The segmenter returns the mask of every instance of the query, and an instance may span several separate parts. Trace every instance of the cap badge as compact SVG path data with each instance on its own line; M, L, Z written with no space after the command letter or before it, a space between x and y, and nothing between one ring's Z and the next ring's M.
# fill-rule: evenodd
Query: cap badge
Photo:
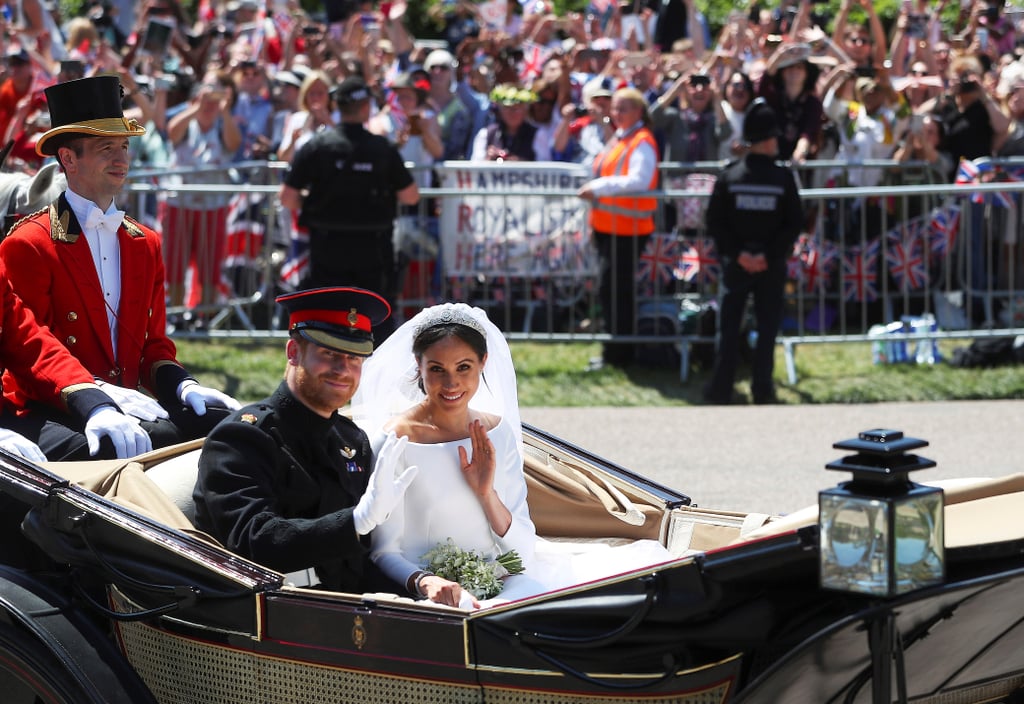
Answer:
M347 318L349 325L355 327L358 321L358 316L357 312L355 308L351 308Z

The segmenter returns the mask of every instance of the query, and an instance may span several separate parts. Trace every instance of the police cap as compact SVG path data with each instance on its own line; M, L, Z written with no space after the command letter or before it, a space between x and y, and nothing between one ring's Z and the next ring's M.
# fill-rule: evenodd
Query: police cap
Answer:
M347 76L332 92L332 96L338 105L343 106L369 99L371 95L369 88L363 78L358 75Z
M332 350L360 356L369 356L373 350L372 326L378 325L389 317L391 310L386 300L377 294L364 289L352 287L323 287L282 295L276 298L276 302L284 307L289 316L288 329L313 343Z
M753 144L781 135L777 117L774 110L764 99L759 98L751 104L744 119L742 131L743 141L749 144Z

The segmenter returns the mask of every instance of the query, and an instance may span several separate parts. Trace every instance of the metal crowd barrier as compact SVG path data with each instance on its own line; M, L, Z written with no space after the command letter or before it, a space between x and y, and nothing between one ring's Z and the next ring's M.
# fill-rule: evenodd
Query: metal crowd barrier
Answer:
M441 300L462 300L485 308L510 339L633 343L657 359L677 359L684 381L691 367L691 350L700 346L705 355L714 343L720 264L704 229L703 212L718 164L661 164L664 188L648 195L658 199L657 230L644 251L634 247L629 253L636 276L636 309L631 330L613 335L601 328L598 291L601 270L589 236L587 207L574 194L589 175L573 165L541 163L495 164L451 162L435 166L439 187L423 189L420 207L399 217L395 233L401 284L393 294L399 320ZM803 187L806 225L791 259L781 343L791 383L796 381L795 349L800 345L827 342L873 342L888 350L909 346L925 353L934 339L1024 334L1024 259L1021 255L1020 194L1024 181L1008 180L999 182L848 188ZM174 333L183 336L282 337L273 303L274 295L301 282L302 237L275 199L283 163L235 166L248 175L245 185L178 185L178 193L224 193L237 203L228 232L232 239L219 278L232 273L216 302L171 307L172 315L205 314L207 323L195 330L184 324ZM846 168L877 168L889 171L895 182L921 164L880 161L853 165L840 162L811 163L799 171L805 183L824 183L823 174ZM129 187L142 206L160 190L163 172L136 172ZM1005 162L1003 178L1012 179L1016 162Z

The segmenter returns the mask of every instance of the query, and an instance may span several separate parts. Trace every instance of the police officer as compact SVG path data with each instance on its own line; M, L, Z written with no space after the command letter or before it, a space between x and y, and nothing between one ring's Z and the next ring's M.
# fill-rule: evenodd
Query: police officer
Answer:
M740 343L740 330L748 294L753 294L757 339L754 352L751 387L754 404L776 403L772 377L775 341L781 318L787 269L786 263L802 223L802 207L793 171L774 163L778 153L779 124L773 109L760 98L750 108L743 123L743 139L750 147L744 157L727 165L718 178L709 201L706 219L708 233L715 241L723 268L723 292L719 324L719 346L712 379L704 389L704 398L708 403L726 404L731 401Z
M211 431L200 456L194 495L197 527L213 535L233 551L288 575L296 587L319 583L323 588L345 591L399 591L402 587L385 584L368 559L369 532L389 515L416 474L414 466L399 472L407 438L387 438L374 464L368 437L353 421L337 412L350 401L359 384L363 359L373 351L372 329L391 314L384 298L369 291L345 286L296 292L276 299L289 313L290 338L286 346L287 362L284 380L270 398L242 408Z
M371 92L360 76L349 76L331 93L341 112L341 125L317 134L295 153L280 190L281 204L299 214L298 222L310 233L310 273L306 285L313 287L352 285L381 292L390 299L396 292L395 258L392 240L397 205L415 205L419 200L418 188L396 147L383 137L371 134L363 126L369 120ZM394 328L389 318L385 327L376 331L380 342ZM303 199L302 190L309 190Z

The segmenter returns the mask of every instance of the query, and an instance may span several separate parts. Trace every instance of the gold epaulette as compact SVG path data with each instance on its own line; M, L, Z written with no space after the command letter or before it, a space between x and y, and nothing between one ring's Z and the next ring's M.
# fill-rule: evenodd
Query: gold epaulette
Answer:
M123 226L129 235L134 238L141 238L145 237L145 233L139 223L126 215L123 219Z

